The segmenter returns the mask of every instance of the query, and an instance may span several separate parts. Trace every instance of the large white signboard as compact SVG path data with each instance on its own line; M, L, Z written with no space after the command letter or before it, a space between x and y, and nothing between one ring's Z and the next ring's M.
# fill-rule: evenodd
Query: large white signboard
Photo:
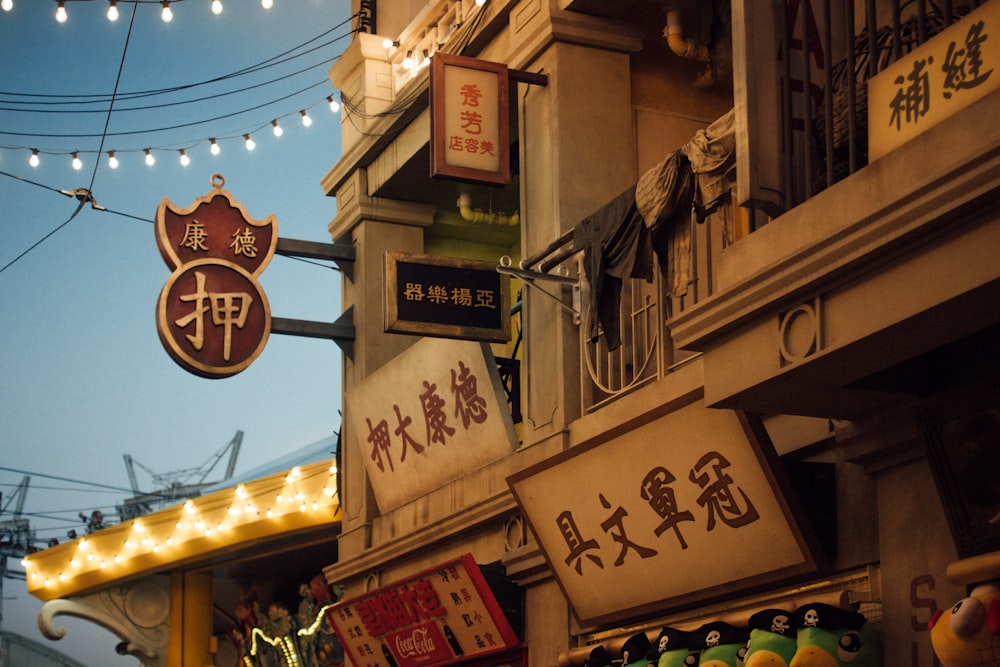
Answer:
M425 337L368 378L345 396L350 436L362 451L379 508L388 511L466 474L510 454L517 442L512 420L495 362L487 344Z
M701 398L609 441L579 445L509 478L509 483L581 624L601 623L713 596L790 577L815 569L814 559L785 500L773 463L777 460L761 426L735 411L707 408Z

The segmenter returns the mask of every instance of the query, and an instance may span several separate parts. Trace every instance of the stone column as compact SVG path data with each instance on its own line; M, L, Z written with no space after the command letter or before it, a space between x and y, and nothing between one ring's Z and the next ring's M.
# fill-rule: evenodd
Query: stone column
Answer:
M510 14L511 67L548 75L547 87L520 85L518 91L521 172L522 256L531 257L637 181L629 53L640 50L643 40L633 27L558 8L555 1L524 0L513 7ZM562 435L570 422L580 415L580 375L579 327L570 314L537 289L525 288L524 345L525 393L523 438L526 446ZM569 303L572 297L567 288L539 283L550 291L562 291L563 302Z
M167 654L167 667L201 667L212 664L210 652L213 619L211 574L205 573L189 573L177 572L170 575L170 626L172 630L170 634L170 644Z

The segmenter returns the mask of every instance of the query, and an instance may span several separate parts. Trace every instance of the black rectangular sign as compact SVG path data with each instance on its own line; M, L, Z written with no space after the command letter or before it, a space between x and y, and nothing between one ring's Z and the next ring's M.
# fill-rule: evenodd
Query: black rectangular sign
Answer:
M510 311L509 278L497 272L495 266L481 261L390 252L385 255L385 281L386 289L384 331L391 332L493 342L507 342L510 338Z

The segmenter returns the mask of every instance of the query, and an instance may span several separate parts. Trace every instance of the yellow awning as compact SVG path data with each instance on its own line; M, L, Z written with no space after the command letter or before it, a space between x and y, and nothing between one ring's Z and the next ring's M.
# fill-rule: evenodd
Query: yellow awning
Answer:
M321 526L339 523L341 516L334 461L329 460L299 467L205 495L145 516L101 529L83 537L31 554L24 559L28 592L43 601L85 593L133 578L176 569L197 567L237 547L246 547Z

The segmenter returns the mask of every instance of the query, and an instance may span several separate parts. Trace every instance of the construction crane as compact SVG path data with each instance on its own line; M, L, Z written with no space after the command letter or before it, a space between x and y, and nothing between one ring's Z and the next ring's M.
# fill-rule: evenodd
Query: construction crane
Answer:
M2 612L3 584L5 578L25 580L25 571L8 569L8 558L14 558L18 564L28 553L35 551L35 534L26 518L22 518L25 500L30 483L30 476L25 476L12 493L5 503L0 506L0 626L2 626L3 616ZM9 512L11 519L5 519ZM10 508L13 503L13 512Z
M129 454L124 455L125 464L134 497L117 506L118 513L122 521L129 520L182 500L198 496L204 488L216 483L205 481L225 455L229 453L228 463L222 481L232 479L243 438L243 431L237 430L233 438L223 447L198 467L178 470L165 473L157 473L141 463ZM143 492L140 488L136 473L137 467L149 475L159 490L152 492ZM88 521L88 532L92 523Z

